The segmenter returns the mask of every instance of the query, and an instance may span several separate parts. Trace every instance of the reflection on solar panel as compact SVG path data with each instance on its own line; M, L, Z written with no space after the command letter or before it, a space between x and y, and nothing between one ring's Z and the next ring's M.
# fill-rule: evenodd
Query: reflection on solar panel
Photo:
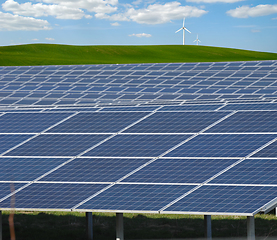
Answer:
M277 205L276 197L277 183L276 173L277 153L277 61L257 61L251 62L143 64L63 66L0 67L0 210L10 209L10 184L14 183L16 191L16 209L25 210L46 210L181 213L194 214L234 214L251 216L261 211L266 212Z

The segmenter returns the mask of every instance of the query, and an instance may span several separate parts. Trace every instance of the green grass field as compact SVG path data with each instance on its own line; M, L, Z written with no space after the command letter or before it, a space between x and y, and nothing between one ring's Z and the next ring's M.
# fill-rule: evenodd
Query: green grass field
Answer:
M85 213L69 212L16 212L14 219L15 231L17 240L86 240L86 228ZM201 215L171 215L149 214L124 214L124 225L125 239L149 239L204 238L204 217ZM212 233L214 238L231 238L229 237L239 238L246 237L247 229L246 217L232 216L212 216ZM94 240L111 240L115 239L115 224L116 222L114 213L94 213ZM263 215L255 215L256 236L269 240L269 237L277 238L277 219L274 213ZM3 211L3 240L10 239L8 220L9 212Z
M27 45L5 46L0 47L0 66L40 65L63 65L86 64L107 64L142 63L155 63L168 62L204 62L227 61L242 61L265 60L277 60L277 53L258 52L227 48L210 47L193 45L193 46L188 45L184 46L180 45L165 45L159 46L155 45L151 46L76 46L66 45L44 44L31 44Z

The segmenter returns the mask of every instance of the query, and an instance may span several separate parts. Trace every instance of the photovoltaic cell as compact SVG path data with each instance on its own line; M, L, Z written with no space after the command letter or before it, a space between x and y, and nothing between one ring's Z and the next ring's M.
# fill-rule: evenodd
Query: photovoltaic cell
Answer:
M247 159L230 169L226 172L212 180L210 183L219 184L273 184L277 185L277 178L276 174L277 168L277 159Z
M220 171L238 161L234 159L158 159L130 176L123 180L123 182L131 182L154 183L201 183L205 181Z
M246 213L251 214L258 210L265 204L276 197L276 193L277 187L248 186L210 186L204 185L195 191L174 204L165 210L165 212L189 212L220 213L218 214L227 213Z
M0 119L0 133L35 133L40 132L46 129L64 119L69 116L71 115L67 113L58 113L60 114L52 113L8 113L6 114L1 116Z
M15 208L24 209L66 209L64 210L70 209L74 206L88 197L92 195L106 186L107 185L101 184L61 184L57 183L53 184L49 183L34 183L29 186L18 192L16 194ZM9 198L0 203L0 208L11 208L10 203L10 198Z
M220 119L228 114L227 112L156 112L156 113L130 128L123 132L130 133L187 133L198 132L213 123Z
M262 103L258 104L229 104L222 108L220 109L223 110L277 110L277 104L275 103Z
M62 158L0 158L0 181L32 181L38 177L44 174L48 171L54 168L70 159Z
M166 157L246 157L246 156L265 144L274 139L277 135L267 134L212 134L210 135L199 135L174 150L166 155Z
M192 135L118 135L97 147L86 153L84 156L91 156L128 157L154 157L159 155L165 152L179 143L191 136Z
M265 148L258 152L254 155L252 156L255 157L259 157L264 158L262 157L271 158L277 158L277 141L274 142Z
M0 154L2 154L13 147L14 147L19 144L32 137L34 135L26 135L28 134L22 135L24 134L18 135L10 135L2 134L4 135L0 135Z
M117 184L112 187L78 207L78 209L110 210L117 210L150 211L157 211L167 204L186 192L193 188L193 186L176 186L160 185L126 184Z
M17 148L5 155L12 156L75 156L79 154L88 149L109 136L110 135L70 135L66 134L62 135L52 134L45 135L40 135Z
M208 104L196 105L190 104L192 105L175 106L165 106L159 110L162 111L189 111L208 110L215 110L224 105L220 104L210 105Z
M25 185L22 183L0 183L0 190L1 188L0 195L0 199L1 199L6 196L10 194L11 194L11 190L13 187L15 191L16 190ZM0 202L0 206L1 208L1 204ZM10 205L10 202L9 203Z
M49 130L48 132L57 133L102 133L117 132L124 128L143 117L147 115L147 113L139 112L108 112L110 113L104 112L98 112L96 113L80 113L71 118L59 125Z
M207 132L218 133L236 133L240 132L244 133L251 132L277 132L277 111L250 111L248 112L238 112L208 130Z
M105 158L77 158L52 173L41 179L43 181L81 182L112 182L116 181L135 169L140 166L146 163L150 159L135 159Z

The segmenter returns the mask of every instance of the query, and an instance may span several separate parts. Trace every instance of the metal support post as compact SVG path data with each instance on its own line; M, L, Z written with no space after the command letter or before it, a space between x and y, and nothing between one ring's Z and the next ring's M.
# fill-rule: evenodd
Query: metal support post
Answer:
M87 236L88 240L93 240L93 216L91 212L86 212L86 216L87 232Z
M248 216L247 219L247 240L255 240L255 225L254 216Z
M116 213L116 240L124 240L124 232L123 217L123 213Z
M212 230L211 219L211 215L204 215L205 232L205 238L210 239L212 239Z
M0 240L2 240L2 211L0 211Z

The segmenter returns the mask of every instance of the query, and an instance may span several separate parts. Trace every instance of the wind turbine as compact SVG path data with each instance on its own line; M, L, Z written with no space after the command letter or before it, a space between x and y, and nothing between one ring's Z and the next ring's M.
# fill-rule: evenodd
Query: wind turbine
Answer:
M197 46L199 41L200 42L201 42L198 38L198 33L197 35L197 39L193 41L196 42L197 42Z
M185 45L185 31L189 31L187 32L192 33L184 26L185 24L185 17L183 20L183 27L176 31L175 33L179 32L179 31L183 30L183 45Z

